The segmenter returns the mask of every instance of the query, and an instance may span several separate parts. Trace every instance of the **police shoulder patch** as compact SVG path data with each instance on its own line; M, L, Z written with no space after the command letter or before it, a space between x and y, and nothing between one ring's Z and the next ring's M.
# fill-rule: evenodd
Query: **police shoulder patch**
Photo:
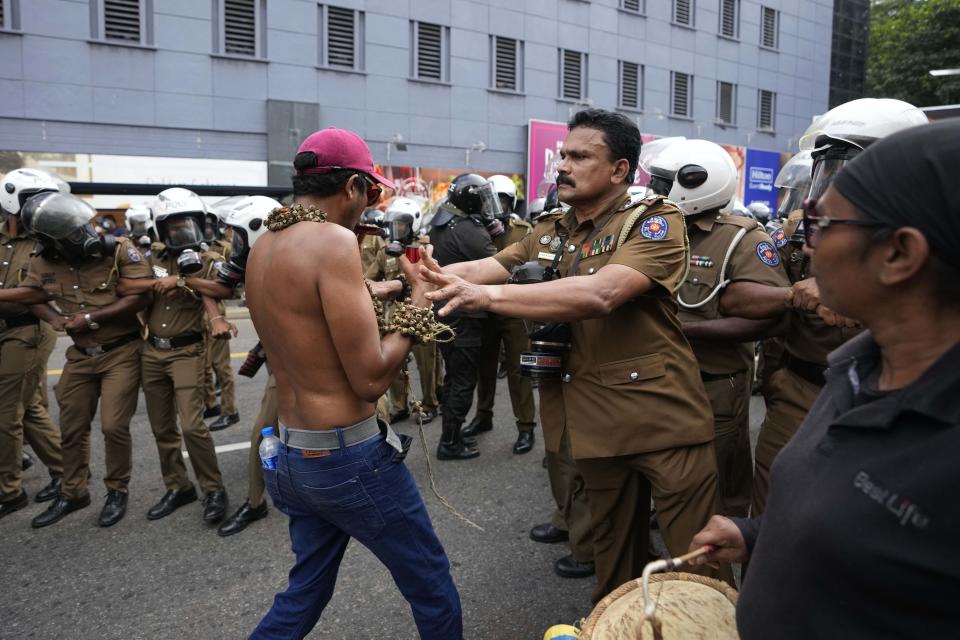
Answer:
M666 220L661 216L657 215L644 220L639 231L643 237L653 240L661 240L665 238L669 230L669 226Z
M127 247L127 256L131 261L136 263L142 261L142 256L136 248L132 247Z
M780 263L780 257L774 246L770 242L762 241L756 245L756 251L759 258L765 265L772 267L777 267Z
M788 240L786 233L782 227L780 227L772 231L770 235L773 240L775 245L778 249L782 247L787 244Z

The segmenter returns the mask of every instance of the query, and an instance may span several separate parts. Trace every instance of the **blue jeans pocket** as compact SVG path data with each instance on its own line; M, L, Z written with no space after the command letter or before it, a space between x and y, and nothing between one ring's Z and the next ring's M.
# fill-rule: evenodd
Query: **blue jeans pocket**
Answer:
M282 501L280 497L278 482L278 471L274 469L270 469L262 468L265 487L267 492L276 508L281 509L282 505Z
M300 483L300 498L322 516L349 534L361 540L376 538L386 525L379 509L365 487L361 476L356 476L333 486L321 487ZM315 475L311 480L316 483L317 479Z

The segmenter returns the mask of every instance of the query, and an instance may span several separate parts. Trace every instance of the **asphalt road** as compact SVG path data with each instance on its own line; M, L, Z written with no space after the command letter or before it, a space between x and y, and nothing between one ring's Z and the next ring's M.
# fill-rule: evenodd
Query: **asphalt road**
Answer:
M246 637L269 607L274 594L286 587L286 573L293 563L285 516L275 510L240 534L224 539L202 522L199 503L188 505L161 521L149 522L144 514L164 493L155 446L142 397L131 425L135 459L126 518L108 530L94 524L104 499L102 439L96 421L91 441L93 505L46 529L32 530L28 522L47 505L32 505L0 521L0 639L232 640ZM535 544L527 536L531 526L545 521L553 510L539 434L535 451L520 457L510 452L515 435L505 380L500 380L494 430L480 437L481 457L467 462L432 462L439 490L454 506L485 529L481 532L469 527L445 509L431 493L426 461L413 423L403 421L394 427L416 437L407 462L423 493L436 530L448 554L463 604L465 633L467 639L538 640L551 624L571 623L589 613L593 579L567 580L554 575L552 561L566 553L564 546ZM339 576L335 595L309 638L346 640L413 639L417 636L409 609L382 565L362 546L354 542L348 549ZM256 416L266 375L262 370L256 379L236 377L240 424L214 434L232 512L245 499L250 422ZM231 343L234 371L257 340L251 322L240 319L240 336ZM49 481L39 460L25 475L25 488L32 496ZM49 385L56 384L68 341L62 337L49 363ZM439 419L425 427L427 446L432 453L439 437ZM753 430L755 434L762 405L754 398ZM51 412L56 421L57 408L51 392Z

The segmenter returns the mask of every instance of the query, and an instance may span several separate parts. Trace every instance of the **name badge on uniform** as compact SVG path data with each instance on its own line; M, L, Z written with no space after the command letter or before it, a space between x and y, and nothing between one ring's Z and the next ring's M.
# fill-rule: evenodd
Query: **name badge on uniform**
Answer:
M555 257L555 253L545 252L539 252L537 256L538 259L542 259L550 261L553 261Z
M168 277L169 273L167 269L159 265L155 265L152 267L155 278L163 278Z
M583 246L581 250L581 259L583 259L601 254L602 253L610 251L614 248L614 235L612 234L592 241Z

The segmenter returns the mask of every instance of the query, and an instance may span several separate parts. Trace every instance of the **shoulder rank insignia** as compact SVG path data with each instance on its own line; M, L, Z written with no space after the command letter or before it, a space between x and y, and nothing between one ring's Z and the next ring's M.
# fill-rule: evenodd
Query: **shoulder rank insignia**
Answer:
M142 257L140 253L136 248L132 247L128 247L127 252L128 258L133 262L137 263L141 261Z
M612 234L594 240L584 245L581 250L580 258L583 259L604 253L610 251L614 248L614 235Z
M657 215L644 220L639 231L643 237L653 240L661 240L665 238L669 230L669 226L666 220L661 216Z
M714 262L711 258L707 256L691 255L689 262L690 266L695 266L707 268L710 268L714 266Z
M770 242L762 241L756 245L756 251L759 258L765 265L772 267L777 267L780 263L780 259L775 247Z

